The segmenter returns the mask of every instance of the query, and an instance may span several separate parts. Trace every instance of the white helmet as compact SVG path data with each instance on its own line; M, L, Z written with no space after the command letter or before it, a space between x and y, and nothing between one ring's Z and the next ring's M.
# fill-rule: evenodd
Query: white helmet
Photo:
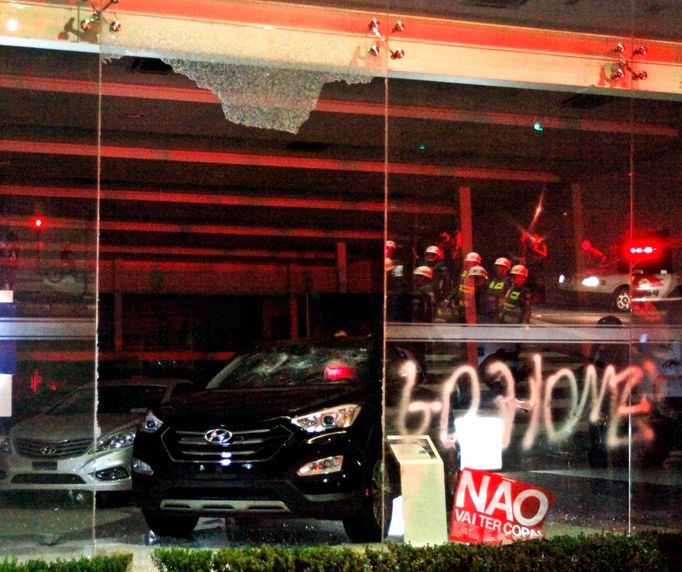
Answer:
M529 273L527 267L526 266L520 264L512 267L510 271L510 274L515 275L521 275L527 278Z
M440 257L441 251L439 247L435 245L431 245L426 248L425 253L426 254L434 254Z
M504 257L499 257L501 258L496 259L494 265L499 266L497 265L502 266L506 268L507 270L511 269L512 265L509 259L508 259Z
M468 276L479 276L483 277L487 279L488 277L488 273L485 268L479 265L476 265L469 269L468 274Z
M422 276L428 278L433 278L433 270L428 266L418 266L414 271L414 275L417 276Z
M385 244L385 247L391 249L396 249L396 243L392 240L387 240Z
M467 262L472 262L476 264L480 264L482 261L482 257L476 252L471 251L467 254L464 259Z

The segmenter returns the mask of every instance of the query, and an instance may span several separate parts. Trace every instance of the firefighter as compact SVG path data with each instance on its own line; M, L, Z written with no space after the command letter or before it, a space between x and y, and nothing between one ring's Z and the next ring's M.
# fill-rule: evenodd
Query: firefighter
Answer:
M483 318L486 323L494 323L499 321L500 315L506 294L511 284L509 273L512 265L509 259L502 257L495 260L495 276L489 280L483 299Z
M510 271L511 281L511 286L506 294L500 316L500 322L507 324L527 324L530 322L531 310L531 294L530 289L525 285L528 278L528 270L526 266L519 264L512 267Z
M442 249L436 245L432 245L425 248L424 259L424 265L430 267L433 271L433 286L435 301L437 305L448 297L450 293L450 280L447 267L445 263Z
M465 323L468 321L466 317L466 308L468 304L469 296L474 294L473 286L473 282L467 281L467 277L471 269L476 266L481 268L482 258L478 253L472 251L467 254L464 259L464 266L460 274L458 288L456 294L459 318L459 323Z
M416 268L413 273L414 284L411 309L411 322L431 322L433 319L433 315L435 304L435 300L433 288L433 271L429 266L421 265Z
M469 271L465 280L473 291L473 309L476 322L480 322L483 305L483 301L485 293L487 290L488 280L489 278L487 270L483 267L479 265L474 265Z
M400 294L405 290L404 271L404 267L401 261L397 259L395 255L397 248L396 243L392 240L387 240L385 246L384 252L385 260L385 267L384 267L387 279L387 288L390 294Z
M392 240L387 240L384 247L385 263L384 268L386 277L387 299L387 319L390 321L405 321L409 320L410 310L411 294L408 281L406 280L404 264L396 258L397 244Z

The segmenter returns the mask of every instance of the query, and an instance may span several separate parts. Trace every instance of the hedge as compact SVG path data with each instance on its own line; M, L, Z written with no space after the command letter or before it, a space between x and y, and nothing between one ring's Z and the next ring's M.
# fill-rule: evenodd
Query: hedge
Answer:
M572 537L566 536L526 541L504 546L450 544L422 547L389 544L364 547L290 547L278 545L264 545L259 547L213 549L161 548L153 551L152 558L160 572L402 572L477 572L481 571L518 572L534 571L543 572L573 570L601 572L618 568L630 571L659 572L676 570L682 545L682 534L666 534L653 532L630 535L610 533Z
M0 572L125 572L130 569L133 557L133 554L119 554L108 556L98 556L90 558L84 557L72 560L64 560L60 559L50 562L39 560L30 560L22 562L18 562L15 558L8 559L0 562Z

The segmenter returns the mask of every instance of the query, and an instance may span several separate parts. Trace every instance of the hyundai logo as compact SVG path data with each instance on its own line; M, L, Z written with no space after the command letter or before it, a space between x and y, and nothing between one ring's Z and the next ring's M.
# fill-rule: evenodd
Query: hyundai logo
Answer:
M54 456L57 452L57 448L54 446L45 446L40 449L40 454L44 456Z
M231 439L233 435L231 431L221 428L215 428L217 429L212 429L206 432L204 436L205 440L210 443L224 446L228 444Z

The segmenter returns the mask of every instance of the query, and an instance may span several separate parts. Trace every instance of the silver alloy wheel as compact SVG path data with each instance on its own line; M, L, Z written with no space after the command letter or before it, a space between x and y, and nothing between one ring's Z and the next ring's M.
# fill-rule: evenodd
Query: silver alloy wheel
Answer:
M615 304L617 310L624 312L628 312L631 307L631 298L628 287L620 287L616 293Z

